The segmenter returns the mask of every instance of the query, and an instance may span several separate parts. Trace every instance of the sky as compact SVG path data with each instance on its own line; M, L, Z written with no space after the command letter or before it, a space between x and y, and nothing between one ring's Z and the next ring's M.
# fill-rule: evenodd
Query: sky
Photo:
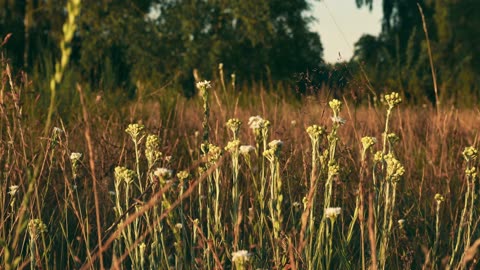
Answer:
M324 50L324 58L326 62L331 63L350 59L353 54L355 42L364 34L371 34L376 36L380 33L381 29L382 9L380 0L373 1L374 5L371 12L366 5L360 9L356 7L355 0L310 0L311 4L311 14L317 19L310 26L312 30L319 33Z

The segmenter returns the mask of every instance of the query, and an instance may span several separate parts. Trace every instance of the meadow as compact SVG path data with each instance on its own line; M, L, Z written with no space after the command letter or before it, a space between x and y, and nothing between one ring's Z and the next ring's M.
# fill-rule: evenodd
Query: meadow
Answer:
M411 106L396 92L386 92L375 101L367 94L354 102L347 97L324 94L295 98L284 91L268 91L262 86L239 87L220 76L215 81L197 81L198 96L189 99L165 89L150 92L139 86L135 100L121 100L114 94L83 90L80 84L68 92L70 103L54 117L50 128L43 117L47 112L27 78L13 75L7 62L2 62L0 141L1 161L0 225L1 263L3 269L371 269L475 269L478 261L477 249L480 244L478 228L478 130L480 115L479 109L460 109L452 107Z

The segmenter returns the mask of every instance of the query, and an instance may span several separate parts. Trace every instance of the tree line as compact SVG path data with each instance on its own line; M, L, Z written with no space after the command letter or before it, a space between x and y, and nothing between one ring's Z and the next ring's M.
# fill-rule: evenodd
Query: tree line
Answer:
M310 2L306 0L268 0L264 1L242 0L136 0L132 1L82 0L82 8L73 42L70 70L72 77L87 83L93 89L135 91L137 81L151 86L170 83L187 95L193 94L193 70L198 69L206 79L216 75L219 62L224 64L225 74L235 73L238 81L244 83L261 81L286 82L301 92L317 91L325 86L341 93L356 88L365 88L364 93L383 93L385 88L402 92L407 99L417 103L434 102L433 81L426 37L418 6L423 9L438 85L439 101L467 104L478 103L480 60L480 32L480 6L476 0L382 0L383 13L382 30L379 36L365 35L356 42L354 57L344 63L329 65L323 61L323 49L319 34L310 30L309 23L314 19L307 14ZM52 66L59 53L58 43L62 37L62 26L66 17L65 0L0 0L0 37L12 32L10 40L1 49L13 65L41 78L52 72ZM372 8L372 0L354 0L359 8Z

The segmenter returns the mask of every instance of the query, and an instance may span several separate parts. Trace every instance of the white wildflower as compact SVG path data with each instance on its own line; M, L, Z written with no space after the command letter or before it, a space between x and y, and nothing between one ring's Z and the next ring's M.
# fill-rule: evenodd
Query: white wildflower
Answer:
M251 257L251 254L246 250L238 250L240 251L233 252L232 255L232 262L237 262L241 263L249 261L249 257Z
M205 90L211 88L211 82L206 80L205 81L201 81L196 83L197 88L200 89Z
M9 195L14 196L17 192L19 188L19 186L17 185L13 185L9 187L9 192L8 190Z
M338 124L342 125L346 123L346 120L338 116L332 116L331 118L332 122Z
M326 218L335 219L336 219L339 214L340 216L341 210L341 208L339 207L330 207L325 209L325 213L324 214Z
M244 155L248 154L255 151L255 147L254 147L250 145L241 145L239 149L240 153Z
M169 169L165 168L158 168L154 171L154 175L160 178L167 179L171 178L173 175L173 171Z
M257 129L264 128L266 125L267 121L261 117L259 116L253 116L249 118L248 124L251 129Z

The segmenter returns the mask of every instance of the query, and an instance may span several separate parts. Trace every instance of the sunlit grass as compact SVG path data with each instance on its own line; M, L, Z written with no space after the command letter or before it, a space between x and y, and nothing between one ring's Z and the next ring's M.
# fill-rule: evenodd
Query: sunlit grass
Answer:
M1 87L5 97L1 106L1 161L0 236L2 268L98 269L102 257L105 267L116 269L284 269L388 269L429 267L439 269L472 267L476 254L470 248L478 237L478 163L477 140L478 112L452 109L437 112L430 108L413 108L403 103L399 93L387 93L383 102L373 107L351 105L348 98L329 99L310 97L294 101L265 92L260 88L253 94L241 91L229 92L223 79L219 85L205 81L198 84L200 96L190 100L165 92L118 107L94 99L95 93L86 93L86 100L93 100L78 109L78 119L58 119L46 138L43 134L40 117L24 114L22 107L30 105L22 84L12 79ZM100 218L95 217L93 181L97 178ZM85 131L87 124L91 127L93 154L88 151ZM82 109L86 109L90 117L83 117ZM103 235L101 246L96 236Z

